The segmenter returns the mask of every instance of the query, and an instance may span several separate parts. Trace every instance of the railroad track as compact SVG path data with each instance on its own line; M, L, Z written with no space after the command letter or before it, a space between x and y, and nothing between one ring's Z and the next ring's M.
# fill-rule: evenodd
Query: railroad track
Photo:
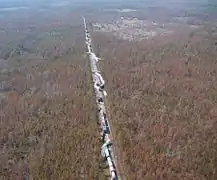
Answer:
M83 17L85 32L85 37L87 48L87 53L89 58L91 71L92 75L93 85L95 93L96 102L98 110L98 122L100 125L100 136L102 144L101 145L101 155L103 159L107 164L109 169L110 179L113 180L120 180L120 177L118 176L115 159L114 153L112 145L112 136L111 129L107 113L106 114L105 100L105 96L107 96L107 94L105 90L105 82L99 70L98 71L97 63L100 59L95 54L92 47L91 39L90 34L88 30L85 18Z

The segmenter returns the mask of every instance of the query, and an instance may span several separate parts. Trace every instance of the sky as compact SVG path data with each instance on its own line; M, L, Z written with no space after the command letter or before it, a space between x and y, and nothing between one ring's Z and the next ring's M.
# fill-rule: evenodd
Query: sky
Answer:
M88 4L94 3L103 5L104 3L107 4L121 4L125 5L128 4L133 5L137 5L141 3L143 6L150 5L156 5L167 6L171 5L180 6L186 6L190 3L195 2L198 4L200 3L217 2L217 0L0 0L0 8L9 8L19 6L32 6L30 7L45 5L51 5L57 3L65 2L66 1L71 3Z

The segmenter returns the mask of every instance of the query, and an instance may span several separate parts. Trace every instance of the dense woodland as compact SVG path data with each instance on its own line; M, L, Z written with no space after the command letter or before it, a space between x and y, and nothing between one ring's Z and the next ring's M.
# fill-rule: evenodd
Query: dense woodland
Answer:
M217 176L217 86L217 28L212 19L217 16L209 4L208 10L201 13L194 10L189 11L179 10L168 11L168 9L153 7L145 11L123 13L127 16L154 20L168 23L173 16L192 16L187 25L199 25L199 28L193 29L183 24L175 28L173 33L166 36L159 36L138 42L119 39L111 33L104 33L91 31L94 48L97 55L104 59L99 65L105 78L108 95L106 102L113 131L115 155L117 155L119 173L122 179L137 180L149 179L170 180L178 179L216 180ZM18 10L14 12L0 12L0 180L43 179L51 180L60 179L64 180L69 179L102 180L107 179L101 163L100 154L99 128L96 119L96 109L91 82L91 76L85 46L84 29L81 15L87 16L89 28L96 22L113 22L123 14L106 11L91 6L86 9L55 8L51 9L47 8L28 10ZM158 11L153 14L153 9Z
M217 55L216 46L217 38L216 29L211 28L214 26L205 26L197 30L180 29L171 35L163 37L157 37L139 42L128 42L123 40L119 40L110 34L102 33L95 33L94 38L94 42L98 53L105 61L101 62L101 67L106 78L107 86L109 95L108 100L109 110L113 127L115 134L119 161L121 169L121 175L126 179L165 179L169 180L178 179L208 179L213 180L217 178L216 170L217 164L217 135L216 131L217 125L217 100L216 96L217 88Z
M85 54L84 32L80 16L76 16L72 13L66 11L60 14L50 12L25 12L18 17L12 13L8 13L8 19L1 18L0 45L0 61L1 65L0 70L0 96L1 100L0 119L0 179L4 180L9 179L13 180L26 179L94 179L98 176L100 147L99 140L98 127L96 121L95 107L93 97L89 67ZM26 13L30 16L28 17L24 14Z

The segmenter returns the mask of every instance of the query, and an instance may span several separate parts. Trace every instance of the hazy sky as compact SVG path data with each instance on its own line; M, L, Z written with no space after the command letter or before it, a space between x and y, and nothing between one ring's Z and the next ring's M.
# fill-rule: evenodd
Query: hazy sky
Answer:
M217 0L0 0L0 8L4 7L23 6L30 6L43 5L47 5L57 3L68 2L75 3L75 2L80 4L84 3L95 3L104 4L102 3L109 4L119 4L119 5L123 3L123 5L130 4L135 5L139 5L140 3L144 6L149 5L158 5L169 6L174 5L178 7L179 6L188 6L190 2L191 4L194 2L195 2L198 4L203 3L207 4L213 2L217 2Z

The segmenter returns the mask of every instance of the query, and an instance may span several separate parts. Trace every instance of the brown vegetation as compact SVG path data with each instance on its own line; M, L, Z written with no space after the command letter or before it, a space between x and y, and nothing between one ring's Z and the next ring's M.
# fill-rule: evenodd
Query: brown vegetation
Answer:
M168 180L181 179L179 180L188 179L213 180L217 178L217 134L216 130L217 126L217 103L216 99L217 85L217 68L216 59L217 55L215 42L217 37L210 32L210 28L206 27L192 33L187 30L177 29L175 34L164 37L158 37L142 42L128 42L123 40L119 40L107 34L96 33L93 39L98 53L105 60L101 65L107 81L109 110L111 115L112 127L115 132L116 144L118 145L119 159L122 169L122 175L124 179L164 179Z
M13 22L13 28L7 26L3 26L0 37L1 41L1 78L0 90L1 94L0 125L0 179L51 179L96 179L98 171L100 149L98 127L95 118L95 110L91 82L91 75L89 71L89 66L84 55L85 49L83 28L75 17L70 19L74 24L66 23L70 20L65 18L71 14L49 18L37 21L38 14L34 17L30 16L29 19L9 18L8 22ZM60 26L56 25L56 21L63 22ZM44 16L40 13L40 17ZM7 36L3 35L7 32Z
M217 35L216 29L208 19L207 14L199 16L194 11L190 11L196 18L190 19L188 23L195 25L199 21L199 28L194 31L184 24L177 24L174 30L175 33L139 42L131 42L120 40L110 34L96 33L93 37L94 45L98 55L106 60L101 63L109 95L107 101L108 112L110 116L115 143L115 153L118 157L118 166L121 170L120 174L123 179L136 180L150 179L169 180L180 179L213 180L217 179L217 130L217 67L216 63ZM84 31L80 14L87 15L90 22L96 22L100 20L107 23L123 14L108 13L92 7L88 9L72 10L58 8L58 12L45 9L19 11L19 13L2 13L0 19L0 179L49 179L105 179L105 173L99 166L99 160L100 148L98 128L95 119L95 110L91 82L91 77L87 60L84 55L85 50ZM141 10L136 14L136 12L126 14L155 21L170 22L171 16L178 17L176 8L169 14L167 9L157 9L157 14L152 8L147 11ZM187 16L185 9L181 14ZM206 20L206 27L201 28Z

